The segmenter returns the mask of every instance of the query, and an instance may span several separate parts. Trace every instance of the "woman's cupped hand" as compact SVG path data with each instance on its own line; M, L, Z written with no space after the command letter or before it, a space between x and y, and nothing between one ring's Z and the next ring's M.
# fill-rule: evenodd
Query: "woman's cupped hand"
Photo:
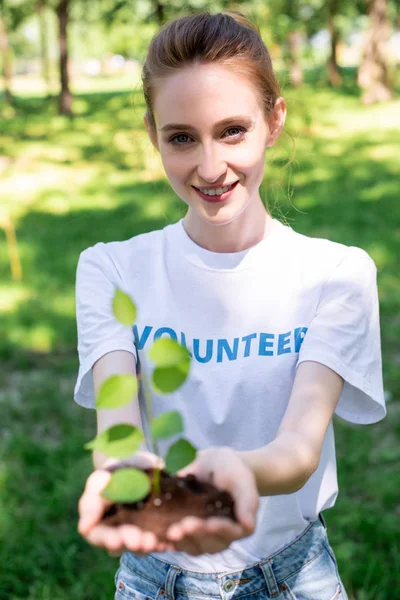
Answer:
M221 552L229 547L233 541L251 535L255 530L259 496L254 473L236 451L229 447L214 447L198 451L195 460L186 467L175 474L181 478L189 474L195 475L199 481L211 483L219 489L230 493L234 501L237 523L226 517L211 517L204 519L192 516L187 516L170 526L166 533L167 542L159 540L153 532L145 531L133 525L108 526L101 522L105 511L113 502L102 497L101 493L111 479L111 473L103 469L95 470L87 479L84 491L79 500L78 507L79 515L78 532L92 545L106 548L111 556L117 557L126 551L142 554L169 550L182 551L192 555ZM129 461L130 465L140 468L166 468L163 459L150 452L140 451Z
M128 550L139 555L151 552L160 552L175 549L172 543L161 542L153 532L143 530L136 526L128 524L116 526L109 526L101 522L105 511L113 502L101 496L101 493L107 485L111 478L112 473L104 469L97 469L91 473L86 481L84 491L78 502L78 510L79 514L78 531L91 545L106 548L110 556L116 557ZM127 461L130 465L141 469L154 468L165 468L164 460L151 452L140 451Z
M201 481L211 483L220 490L228 491L234 499L237 523L226 517L212 517L205 519L189 516L177 523L171 525L167 531L167 538L173 542L176 549L194 555L220 552L228 548L233 541L250 535L255 531L257 511L259 504L259 495L254 473L236 451L229 447L214 447L198 451L196 459L189 465L176 473L182 477L192 473Z

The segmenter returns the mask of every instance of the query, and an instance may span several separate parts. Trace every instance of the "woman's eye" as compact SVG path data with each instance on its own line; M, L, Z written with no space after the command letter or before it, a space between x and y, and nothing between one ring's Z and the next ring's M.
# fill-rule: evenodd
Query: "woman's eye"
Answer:
M230 135L229 137L238 138L245 134L246 133L246 129L242 127L236 126L228 129L227 131L238 130L239 132L239 133L234 135Z
M227 138L237 139L241 138L245 134L247 130L243 127L238 126L234 126L225 131L224 138L226 133L233 131L237 131L239 133L232 134L225 137L229 137ZM188 142L182 140L182 138L189 138L188 134L177 134L170 139L169 142L170 143L177 146L183 146Z
M182 145L186 142L184 142L183 143L178 141L177 142L178 138L186 138L190 137L185 134L178 134L170 139L169 142L176 145Z

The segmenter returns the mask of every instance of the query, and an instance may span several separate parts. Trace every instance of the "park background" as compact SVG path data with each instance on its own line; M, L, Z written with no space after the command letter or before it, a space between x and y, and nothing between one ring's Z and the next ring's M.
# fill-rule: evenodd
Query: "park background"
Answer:
M400 233L399 174L400 110L399 93L400 27L399 0L275 0L233 2L129 0L0 0L0 520L0 600L110 600L114 592L114 576L119 560L92 546L77 534L77 503L92 467L91 456L82 446L96 435L95 413L73 403L73 390L78 370L74 291L76 267L80 251L96 243L127 239L140 233L160 228L184 216L185 206L168 185L159 158L149 142L143 125L144 103L141 91L140 68L150 39L162 23L181 14L201 9L237 9L255 21L269 49L288 105L287 132L295 139L295 154L290 136L284 134L268 156L262 195L275 216L304 234L364 248L374 260L378 269L384 383L388 414L381 423L361 427L334 417L340 493L334 508L325 513L330 538L350 600L391 600L400 597L400 401L400 281L399 277Z

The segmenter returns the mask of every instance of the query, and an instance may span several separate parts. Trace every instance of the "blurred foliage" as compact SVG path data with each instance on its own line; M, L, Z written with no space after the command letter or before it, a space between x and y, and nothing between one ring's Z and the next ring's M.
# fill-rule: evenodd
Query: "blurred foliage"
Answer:
M168 184L160 160L147 137L142 120L144 106L141 91L100 91L96 80L85 83L86 94L76 90L74 119L57 116L55 104L39 97L16 97L17 118L3 122L0 138L0 206L14 216L23 264L23 281L11 280L5 239L0 230L0 398L2 405L2 436L0 442L0 598L18 600L107 600L112 597L118 560L107 555L106 551L89 546L77 533L77 503L93 464L82 448L83 444L96 435L95 413L76 406L72 400L77 371L74 283L79 252L96 243L120 240L162 227L184 215L185 206ZM334 418L340 492L334 509L325 512L329 537L350 600L387 600L400 585L399 518L398 493L399 486L400 390L399 360L400 316L400 282L397 271L400 252L400 207L398 201L399 100L380 106L360 107L354 69L342 69L343 86L336 90L325 88L321 70L306 71L304 87L294 90L287 82L287 72L278 73L288 105L287 132L293 136L297 147L292 164L292 139L283 133L276 147L269 151L262 193L274 215L304 234L364 248L377 263L384 378L388 415L381 423L362 427Z
M149 39L159 26L154 0L94 0L88 3L84 0L70 0L70 23L71 27L70 48L72 55L101 57L104 53L111 52L121 54L127 57L140 58L144 53ZM323 0L224 0L192 0L188 3L177 0L170 0L164 4L165 21L182 14L205 9L214 12L226 9L235 9L241 11L258 24L266 40L271 44L285 44L290 31L299 30L309 37L327 27L328 3ZM5 19L10 38L16 56L23 57L39 56L38 40L26 38L23 32L24 25L35 26L37 0L5 0ZM336 24L343 39L347 39L351 32L365 29L367 25L366 17L368 4L363 0L348 2L337 0L337 13ZM389 0L389 15L394 28L398 22L399 0ZM56 0L43 0L53 18L49 20L53 29L57 27L54 17L54 10L57 5Z
M142 120L144 106L140 88L128 75L118 80L111 77L75 78L74 119L57 116L55 100L42 98L37 78L16 77L15 118L2 120L0 131L0 211L11 216L15 222L23 268L23 281L12 281L6 239L0 228L0 400L2 404L2 436L0 442L0 600L110 599L118 561L89 545L76 533L77 502L93 464L82 451L83 443L95 435L94 412L83 410L72 402L77 366L74 282L79 252L99 241L116 241L159 228L182 217L186 208L167 183L160 160L148 140ZM380 106L362 107L354 69L341 69L344 84L336 90L325 88L325 67L305 71L304 87L294 90L289 83L287 70L277 73L288 104L287 132L293 136L297 148L292 163L293 141L285 133L269 155L261 193L275 215L302 233L364 248L377 262L384 378L389 417L372 427L359 427L334 418L340 493L334 509L326 514L328 532L350 600L387 600L400 588L399 507L397 491L399 487L400 387L400 282L398 272L400 249L400 212L398 197L399 100ZM87 2L71 0L70 44L73 58L100 57L113 52L141 60L157 25L152 14L155 4L147 0L121 4L110 0ZM288 31L298 22L308 36L325 26L325 7L321 1L297 2L289 16L286 1L255 0L251 2L214 2L211 9L238 8L259 24L264 39L278 57ZM5 7L15 56L38 57L38 40L26 38L23 27L35 25L32 2L6 0ZM337 21L342 36L366 27L366 2L347 3ZM167 17L185 8L175 0L167 4ZM56 40L56 22L53 10L49 12L51 40ZM390 0L390 19L398 18L399 1ZM200 9L206 3L200 0L191 4Z

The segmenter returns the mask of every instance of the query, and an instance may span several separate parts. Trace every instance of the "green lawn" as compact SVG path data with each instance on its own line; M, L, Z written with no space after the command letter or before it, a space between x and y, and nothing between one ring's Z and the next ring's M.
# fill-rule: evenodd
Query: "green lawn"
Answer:
M108 600L113 597L114 575L119 562L102 550L89 546L77 533L77 502L93 463L82 445L95 436L95 413L76 406L72 398L77 368L74 281L79 252L98 241L123 240L142 232L160 228L184 215L184 205L167 184L160 162L147 137L142 120L144 108L140 91L99 92L76 94L74 120L56 116L54 106L38 96L18 96L15 117L2 120L0 131L0 220L10 214L15 221L23 271L22 281L12 281L4 232L0 228L0 397L2 421L0 446L0 600ZM263 194L269 201L274 216L284 219L298 232L364 248L378 265L383 360L388 416L383 422L370 426L355 426L334 416L340 492L335 508L325 513L331 544L337 556L341 575L351 600L389 600L400 586L400 475L398 466L400 457L400 280L398 274L400 251L400 204L398 200L398 151L400 139L400 100L382 106L362 107L354 82L354 73L347 71L343 88L334 91L326 87L319 73L309 73L301 91L283 87L288 103L288 129L297 144L292 165L285 167L292 153L292 140L284 134L276 148L269 151Z

